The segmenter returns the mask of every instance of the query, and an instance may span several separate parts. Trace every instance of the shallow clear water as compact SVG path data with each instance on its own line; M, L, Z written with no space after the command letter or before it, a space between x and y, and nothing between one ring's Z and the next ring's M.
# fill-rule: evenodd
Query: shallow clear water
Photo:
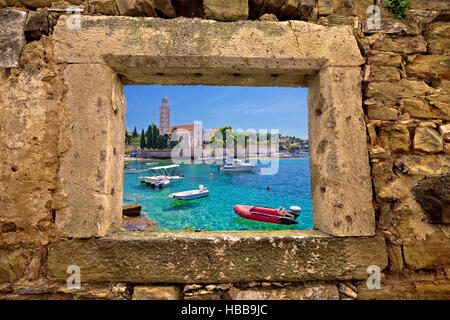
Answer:
M268 165L258 161L259 166L251 173L222 173L218 171L217 166L204 164L194 165L182 165L181 169L185 172L183 181L171 184L162 190L154 189L139 182L137 177L149 174L143 173L124 173L124 205L138 203L142 206L142 210L148 214L149 219L156 221L159 229L165 231L182 230L187 226L193 229L212 230L250 230L311 229L313 225L310 185L309 158L295 158L293 159L281 159L278 173L274 175L260 175L257 168ZM238 204L264 206L277 208L281 206L288 208L293 205L301 206L302 210L298 225L284 226L247 220L237 216L234 212L233 207ZM209 188L210 196L190 201L174 200L167 197L170 193L188 190L197 189L200 183ZM160 165L169 165L171 161L158 161ZM136 162L131 160L129 168L136 167ZM140 161L138 166L142 167L144 162ZM266 187L270 185L270 192Z

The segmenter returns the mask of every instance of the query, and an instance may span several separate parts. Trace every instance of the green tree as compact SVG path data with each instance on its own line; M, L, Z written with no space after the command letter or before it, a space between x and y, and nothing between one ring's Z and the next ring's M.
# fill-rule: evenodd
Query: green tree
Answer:
M216 131L214 136L210 139L210 144L211 144L216 147L226 147L226 143L227 133L228 130L228 135L232 134L232 127L228 126L223 126L225 127L218 128L218 130ZM236 140L236 137L234 136L231 137L235 140Z
M159 135L157 139L157 141L156 148L160 150L168 147L169 135L165 134L163 135Z
M146 147L146 142L144 129L142 129L142 131L140 139L140 148L143 149Z
M153 123L152 122L151 129L152 130L151 137L151 142L152 148L157 148L158 144L158 138L160 135L160 133L158 127Z
M139 135L138 134L136 126L135 125L132 135L132 137L135 138Z
M127 130L125 132L125 143L126 145L130 145L132 142L132 138L129 134Z
M168 137L168 147L174 148L179 142L178 139L177 130L176 126L172 131L172 135Z
M153 126L149 125L146 132L146 146L148 149L153 148L154 148L154 145L152 145L152 127Z

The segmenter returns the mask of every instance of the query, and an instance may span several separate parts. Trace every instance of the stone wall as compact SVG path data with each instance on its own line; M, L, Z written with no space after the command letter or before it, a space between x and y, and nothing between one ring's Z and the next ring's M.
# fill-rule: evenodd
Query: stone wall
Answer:
M414 0L412 9L403 20L398 20L381 4L381 30L367 29L367 7L378 1L368 0L258 0L242 1L198 0L74 0L62 1L40 0L0 0L0 81L0 286L0 297L17 299L331 299L450 299L450 215L449 211L450 147L450 2L446 0ZM47 10L67 7L75 4L84 9L83 15L117 15L171 18L179 17L213 19L221 21L252 20L300 20L327 26L342 25L351 26L365 61L361 69L363 80L362 94L373 191L373 205L376 216L376 235L385 239L386 268L383 273L381 290L368 290L360 276L344 278L335 276L324 279L306 278L302 281L232 279L188 284L175 280L171 283L142 283L135 280L110 282L103 279L86 284L79 290L68 290L62 278L54 276L50 252L68 238L64 233L64 220L57 213L64 212L69 200L61 172L73 144L69 137L73 125L74 110L67 110L67 82L64 75L66 64L57 62L53 54L52 33L61 13ZM93 161L106 161L122 150L109 150L92 156ZM105 226L115 221L99 221L99 235L104 235ZM104 198L112 190L108 188L94 191ZM111 133L118 123L109 119ZM358 248L349 247L349 255ZM102 245L94 241L91 246ZM77 44L68 42L76 49Z

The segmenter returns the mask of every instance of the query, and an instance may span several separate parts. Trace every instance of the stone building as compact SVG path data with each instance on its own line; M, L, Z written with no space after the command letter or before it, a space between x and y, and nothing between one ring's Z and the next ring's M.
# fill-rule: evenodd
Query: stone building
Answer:
M170 136L175 129L176 129L176 133L179 137L179 141L183 141L181 140L186 139L189 141L189 146L193 147L191 148L197 147L201 147L202 145L203 130L200 125L190 124L192 125L182 125L172 126L168 132Z
M291 0L229 0L226 7L218 0L188 1L116 0L74 1L0 0L0 297L6 299L406 299L450 299L450 220L449 216L450 130L450 2L446 0L417 0L401 20L378 0ZM308 87L309 128L314 230L294 232L219 232L129 233L117 231L122 227L122 182L125 109L122 86L139 84L267 86ZM80 266L82 289L67 288L68 265ZM371 290L366 282L375 265L380 272L381 289ZM84 10L80 16L49 10L63 9L74 2ZM367 9L376 2L380 16ZM82 31L76 30L78 17Z

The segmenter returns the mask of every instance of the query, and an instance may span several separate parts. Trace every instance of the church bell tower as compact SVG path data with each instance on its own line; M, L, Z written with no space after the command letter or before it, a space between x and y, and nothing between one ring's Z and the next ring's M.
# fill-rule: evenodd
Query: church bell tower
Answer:
M160 115L159 130L161 135L162 135L166 133L170 130L170 108L168 104L168 100L165 96L162 100L162 104L160 107Z

